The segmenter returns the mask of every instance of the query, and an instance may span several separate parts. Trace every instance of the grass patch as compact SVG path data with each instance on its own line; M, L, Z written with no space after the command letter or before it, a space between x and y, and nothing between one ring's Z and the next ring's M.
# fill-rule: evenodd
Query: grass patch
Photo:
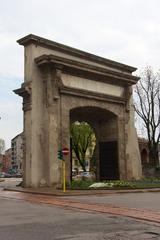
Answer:
M153 178L149 179L135 180L130 181L124 180L109 180L101 182L94 182L90 180L73 180L69 188L73 190L77 190L97 189L139 189L156 188L160 188L160 179L158 178Z
M160 178L145 178L141 180L131 181L131 182L135 184L135 187L140 189L141 188L160 188Z
M90 180L74 180L71 182L70 189L74 190L78 189L76 190L80 189L78 190L83 189L81 190L89 189L89 186L93 184L94 182Z

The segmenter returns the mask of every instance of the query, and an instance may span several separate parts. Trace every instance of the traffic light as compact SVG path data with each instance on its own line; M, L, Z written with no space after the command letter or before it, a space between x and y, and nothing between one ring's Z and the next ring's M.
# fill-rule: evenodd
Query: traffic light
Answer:
M62 150L58 150L58 158L59 160L63 160L63 155Z

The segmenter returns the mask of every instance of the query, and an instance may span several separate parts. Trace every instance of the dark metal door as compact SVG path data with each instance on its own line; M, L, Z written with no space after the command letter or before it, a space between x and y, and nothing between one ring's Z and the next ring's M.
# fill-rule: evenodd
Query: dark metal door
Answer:
M117 141L112 141L110 142L100 142L99 146L100 156L100 180L114 180L119 179L119 175L118 158L118 146Z
M72 138L70 138L70 181L72 181L72 169L73 171L72 166Z

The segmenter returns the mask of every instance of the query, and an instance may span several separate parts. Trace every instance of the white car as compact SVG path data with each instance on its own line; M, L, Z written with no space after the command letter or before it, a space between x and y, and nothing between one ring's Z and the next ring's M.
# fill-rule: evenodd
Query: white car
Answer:
M73 177L74 180L84 180L82 179L87 180L95 180L95 173L91 172L81 172L81 173Z

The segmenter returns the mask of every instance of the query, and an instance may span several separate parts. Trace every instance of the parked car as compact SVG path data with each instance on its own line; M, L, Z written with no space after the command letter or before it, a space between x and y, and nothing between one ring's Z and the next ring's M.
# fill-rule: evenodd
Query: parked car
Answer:
M18 172L12 173L1 172L0 174L0 178L12 178L10 177L17 178L22 178L22 173Z
M18 178L22 178L22 173L16 172L18 173L13 174L12 177Z
M13 176L11 174L3 172L1 172L0 175L1 178L11 178Z
M92 172L82 172L77 175L73 177L73 180L95 180L95 174Z

